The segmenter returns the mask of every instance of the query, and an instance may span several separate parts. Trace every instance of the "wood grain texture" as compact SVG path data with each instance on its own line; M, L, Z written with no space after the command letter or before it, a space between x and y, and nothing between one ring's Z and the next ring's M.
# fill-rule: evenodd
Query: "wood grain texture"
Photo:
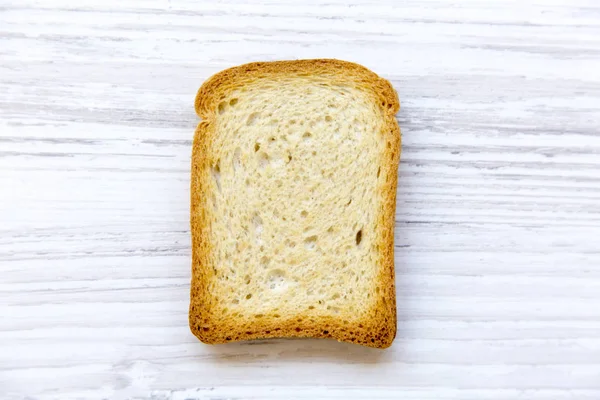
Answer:
M95 399L279 398L528 399L600 399L600 4L583 0L491 1L306 1L303 6L278 0L202 2L182 1L0 1L0 398ZM381 351L324 340L275 340L210 347L197 342L186 325L190 274L189 184L191 140L197 121L193 107L194 94L205 78L222 69L248 61L330 57L359 62L391 81L399 92L402 108L397 116L403 132L396 224L396 261L399 322L397 340L389 350Z

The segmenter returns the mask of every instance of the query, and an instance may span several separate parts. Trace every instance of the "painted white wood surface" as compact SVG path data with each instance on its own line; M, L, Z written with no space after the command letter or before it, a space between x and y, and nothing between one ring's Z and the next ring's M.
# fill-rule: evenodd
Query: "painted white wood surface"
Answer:
M274 0L262 0L251 5L241 0L209 1L0 1L0 398L58 399L81 398L252 398L553 399L600 399L600 3L591 0L483 1L386 1L308 0L303 5ZM404 135L396 219L396 257L399 326L397 340L389 350L381 351L324 340L276 340L209 347L198 342L186 327L191 254L188 223L190 146L197 120L192 105L196 90L207 77L224 68L251 60L333 57L360 62L390 80L400 93L402 108L398 116Z

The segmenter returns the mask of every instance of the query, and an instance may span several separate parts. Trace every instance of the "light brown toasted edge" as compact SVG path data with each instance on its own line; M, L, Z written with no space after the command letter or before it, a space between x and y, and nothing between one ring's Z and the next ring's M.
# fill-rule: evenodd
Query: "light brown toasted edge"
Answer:
M212 76L200 87L195 100L195 110L202 119L195 131L191 164L191 188L192 276L189 315L189 323L192 333L204 343L213 344L243 340L285 337L301 337L330 338L377 348L389 348L396 334L396 305L394 259L394 228L397 184L397 170L400 156L401 140L400 129L394 116L400 108L397 94L390 83L365 67L354 63L332 59L301 60L249 63L224 70ZM288 76L295 74L319 75L321 73L338 74L346 80L353 80L364 89L372 91L374 98L383 109L386 120L385 129L388 133L385 157L390 158L385 179L383 207L379 217L379 246L381 250L380 297L367 320L351 326L335 317L319 317L319 322L311 323L305 317L298 323L298 316L289 319L246 322L216 318L211 311L211 296L207 289L210 277L208 267L211 249L207 238L205 221L208 214L202 199L207 198L202 179L208 172L211 161L207 151L212 132L211 122L216 118L219 100L239 82L282 74Z

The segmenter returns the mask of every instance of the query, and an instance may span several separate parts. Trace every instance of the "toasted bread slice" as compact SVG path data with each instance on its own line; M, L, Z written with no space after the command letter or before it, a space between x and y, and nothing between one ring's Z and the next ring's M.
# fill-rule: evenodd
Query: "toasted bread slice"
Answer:
M192 279L189 321L192 332L205 344L261 338L286 337L311 337L330 338L380 348L388 347L395 337L396 325L393 243L397 173L400 149L400 131L394 115L399 109L398 97L390 83L362 66L344 61L320 59L246 64L217 73L202 85L196 97L196 112L202 119L196 130L193 145L191 183Z

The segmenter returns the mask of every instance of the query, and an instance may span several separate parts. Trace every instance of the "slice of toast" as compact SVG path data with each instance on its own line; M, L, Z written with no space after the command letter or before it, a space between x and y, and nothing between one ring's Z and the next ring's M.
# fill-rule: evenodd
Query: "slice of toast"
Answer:
M202 85L195 100L196 112L202 119L196 130L193 144L191 182L192 279L189 321L192 332L205 344L271 337L323 337L380 348L389 347L396 333L396 310L393 251L393 240L397 176L400 148L400 131L394 115L399 109L398 97L390 83L360 65L336 60L321 59L246 64L217 73Z

